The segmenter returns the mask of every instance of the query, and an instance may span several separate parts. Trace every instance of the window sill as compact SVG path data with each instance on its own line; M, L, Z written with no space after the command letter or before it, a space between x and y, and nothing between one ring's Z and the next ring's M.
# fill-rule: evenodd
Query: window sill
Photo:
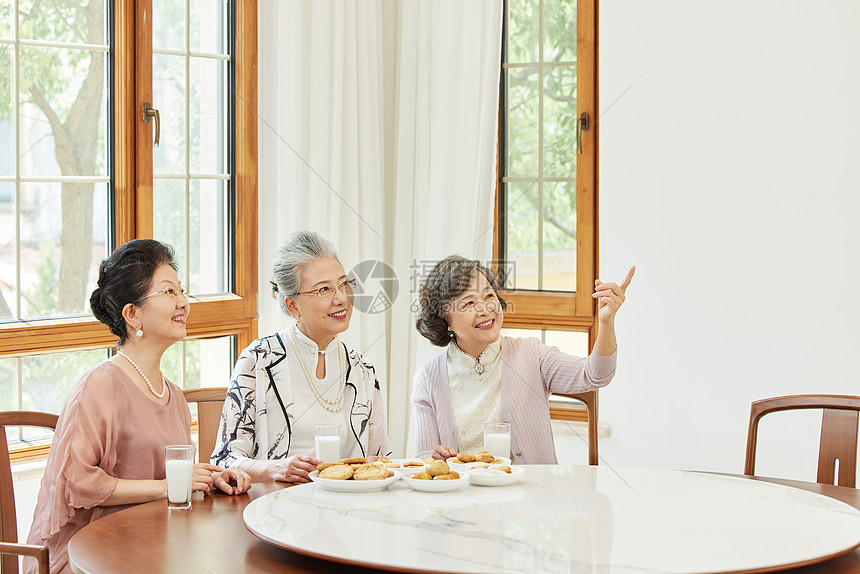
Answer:
M588 436L588 422L582 422L559 420L552 420L551 423L553 435L579 436L587 440ZM607 438L611 436L611 427L598 423L598 439Z

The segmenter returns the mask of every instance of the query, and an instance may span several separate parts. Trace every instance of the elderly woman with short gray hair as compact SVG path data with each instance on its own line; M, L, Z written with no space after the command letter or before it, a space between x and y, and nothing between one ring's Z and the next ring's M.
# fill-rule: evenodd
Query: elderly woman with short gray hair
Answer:
M238 466L258 481L309 482L309 473L323 462L315 457L315 424L338 424L341 458L391 455L384 414L381 387L374 367L367 359L341 341L338 335L348 328L353 308L353 280L349 279L337 258L333 243L313 231L300 231L290 236L278 252L273 268L272 292L283 310L296 321L285 330L256 340L242 352L234 368L223 410L217 443L210 459L225 467Z

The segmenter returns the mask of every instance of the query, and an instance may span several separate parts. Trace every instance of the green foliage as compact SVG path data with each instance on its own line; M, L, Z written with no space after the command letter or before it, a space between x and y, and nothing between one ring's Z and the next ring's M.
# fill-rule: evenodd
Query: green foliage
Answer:
M39 249L41 259L36 267L37 281L33 296L32 305L37 316L51 316L60 313L57 294L59 287L59 271L54 256L54 244L47 241L40 244Z
M201 382L200 347L202 341L196 340L180 341L170 347L163 355L161 364L163 372L168 379L182 388L200 388Z
M88 370L107 358L106 350L101 349L93 350L46 354L21 358L22 374L22 390L21 405L24 410L35 410L59 413L72 387Z
M11 87L14 70L12 66L12 59L14 52L14 47L7 44L0 44L0 120L11 120L13 95Z

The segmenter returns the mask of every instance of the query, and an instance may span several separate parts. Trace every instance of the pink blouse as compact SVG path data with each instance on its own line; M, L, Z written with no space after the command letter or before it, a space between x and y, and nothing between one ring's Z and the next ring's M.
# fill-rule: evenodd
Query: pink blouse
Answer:
M170 444L191 444L190 431L191 416L181 389L168 381L170 397L167 405L162 406L149 399L118 366L106 361L87 372L70 392L59 418L39 493L28 543L49 545L51 574L72 572L68 564L67 547L69 540L79 529L103 516L116 512L129 506L97 506L113 493L118 479L165 479L164 446ZM26 574L37 572L35 560L26 558L23 570Z

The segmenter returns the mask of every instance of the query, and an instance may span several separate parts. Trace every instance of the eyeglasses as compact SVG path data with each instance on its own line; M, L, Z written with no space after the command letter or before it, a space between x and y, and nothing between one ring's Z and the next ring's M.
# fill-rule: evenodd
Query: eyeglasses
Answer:
M340 290L345 296L351 296L352 292L356 285L356 279L348 279L337 285L325 285L317 289L305 292L297 292L296 295L315 295L323 299L328 299L333 297L336 290Z
M174 300L178 300L180 295L187 300L189 292L187 288L183 287L177 290L175 287L167 287L167 288L157 291L151 293L141 298L146 299L155 296L159 295L164 294L171 296Z

